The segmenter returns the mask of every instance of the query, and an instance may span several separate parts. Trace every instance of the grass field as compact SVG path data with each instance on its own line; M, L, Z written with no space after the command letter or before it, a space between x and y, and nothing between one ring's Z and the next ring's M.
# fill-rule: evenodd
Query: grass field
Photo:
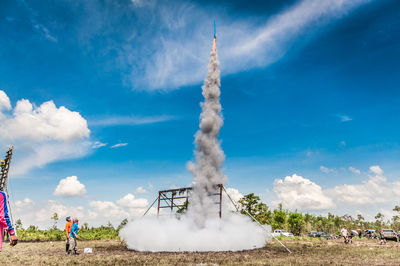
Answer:
M6 265L12 263L16 265L121 265L133 265L137 264L156 265L244 265L368 265L400 265L400 244L395 242L389 242L385 245L379 245L377 240L356 241L350 245L344 245L340 240L318 241L295 241L285 240L284 243L292 250L293 254L288 254L282 247L275 243L269 244L264 248L249 251L235 252L188 252L172 253L168 252L154 253L130 251L122 242L113 240L108 241L101 240L97 241L82 241L78 243L80 255L65 255L64 251L65 245L62 241L52 242L20 243L15 247L5 246L0 254L0 265ZM83 254L83 247L93 247L93 254Z

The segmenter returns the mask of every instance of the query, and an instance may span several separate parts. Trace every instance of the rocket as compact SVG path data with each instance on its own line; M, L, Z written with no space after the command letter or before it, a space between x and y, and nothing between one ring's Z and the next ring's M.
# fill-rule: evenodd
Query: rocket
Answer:
M214 19L214 39L216 39L216 22Z
M216 22L214 19L214 34L213 47L213 51L216 52L216 41L217 37L216 32Z

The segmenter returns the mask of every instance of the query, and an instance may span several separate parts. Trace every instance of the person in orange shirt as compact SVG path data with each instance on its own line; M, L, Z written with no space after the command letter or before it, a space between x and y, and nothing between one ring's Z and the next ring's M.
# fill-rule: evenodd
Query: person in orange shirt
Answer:
M67 221L65 228L66 238L66 254L69 254L69 245L70 247L69 238L71 237L69 237L73 223L71 220L70 216L66 217L66 221Z

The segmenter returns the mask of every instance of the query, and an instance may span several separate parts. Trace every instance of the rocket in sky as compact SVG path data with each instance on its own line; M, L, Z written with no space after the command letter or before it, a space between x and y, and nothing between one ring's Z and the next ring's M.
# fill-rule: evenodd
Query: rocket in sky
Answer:
M214 19L214 34L213 47L213 51L216 51L216 41L217 37L216 32L216 22Z

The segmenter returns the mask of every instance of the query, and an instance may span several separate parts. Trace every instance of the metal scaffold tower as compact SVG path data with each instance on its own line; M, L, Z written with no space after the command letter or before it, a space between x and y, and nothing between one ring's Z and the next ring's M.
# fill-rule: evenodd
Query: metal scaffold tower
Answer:
M5 157L3 161L2 159L0 163L1 168L0 185L0 191L6 192L8 194L7 190L8 172L9 174L10 165L12 157L14 147L11 147L7 152Z

